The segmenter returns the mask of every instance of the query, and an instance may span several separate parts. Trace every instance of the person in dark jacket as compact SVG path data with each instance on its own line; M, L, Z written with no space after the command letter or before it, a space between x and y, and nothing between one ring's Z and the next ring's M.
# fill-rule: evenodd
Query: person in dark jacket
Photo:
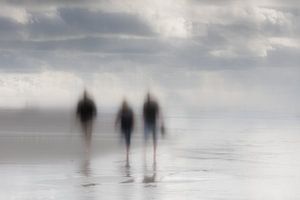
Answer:
M131 135L133 130L134 124L134 114L132 109L128 104L126 100L124 100L120 109L118 112L115 124L117 127L119 124L122 135L125 139L126 145L126 165L129 166L129 155L131 140Z
M84 91L82 99L79 102L77 106L77 109L76 114L81 124L83 135L84 137L87 150L88 151L90 150L92 135L93 122L97 115L97 109L95 104L93 100L88 96L87 91Z
M151 97L150 93L148 93L146 97L146 99L144 103L143 110L144 129L145 143L146 143L149 136L152 136L153 142L153 157L154 163L156 162L156 158L157 140L157 126L159 115L159 107L157 102Z

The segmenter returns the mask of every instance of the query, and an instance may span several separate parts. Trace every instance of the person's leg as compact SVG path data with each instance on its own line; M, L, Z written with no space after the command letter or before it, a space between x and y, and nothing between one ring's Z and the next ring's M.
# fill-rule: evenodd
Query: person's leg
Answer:
M91 145L92 133L92 123L93 125L92 121L87 121L82 123L83 127L84 138L85 142L85 147L87 152L90 152Z
M86 122L82 121L81 123L82 133L84 141L84 147L86 152L87 150L87 140L88 142L87 138L87 134L88 130L87 132L87 126Z
M143 146L144 150L144 163L146 163L146 161L147 159L146 160L147 155L146 150L147 152L147 143L150 131L150 128L148 123L144 122L144 148Z
M124 132L126 143L126 166L129 166L129 155L130 149L131 135L131 131L129 130L124 130Z
M150 131L150 127L148 123L145 123L144 126L144 143L148 143L147 142L149 135Z
M150 128L152 128L153 140L153 163L156 164L156 157L157 143L156 130L156 126L154 125Z
M87 132L88 144L89 149L90 149L92 140L92 135L93 125L93 121L91 120L89 121L88 122L88 127L86 128L88 128Z

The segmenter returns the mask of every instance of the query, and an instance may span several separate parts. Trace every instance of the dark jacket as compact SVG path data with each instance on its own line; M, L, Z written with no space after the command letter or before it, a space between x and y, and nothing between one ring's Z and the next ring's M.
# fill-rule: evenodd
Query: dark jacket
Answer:
M143 108L143 112L144 122L150 124L154 124L155 126L159 112L159 108L157 103L154 101L146 101L144 104Z
M94 103L91 99L87 98L86 99L82 99L78 104L77 109L77 115L81 121L82 122L86 122L92 120L97 115L97 111L96 107Z

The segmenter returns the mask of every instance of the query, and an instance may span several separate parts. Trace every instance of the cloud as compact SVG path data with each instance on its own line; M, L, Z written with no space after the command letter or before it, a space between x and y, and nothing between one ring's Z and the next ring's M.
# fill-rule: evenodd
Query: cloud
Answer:
M15 21L18 23L24 24L28 22L28 18L29 18L28 14L24 8L18 8L4 5L1 7L1 11L0 15L1 17L5 17Z
M200 42L204 44L212 55L217 57L232 58L234 59L240 57L243 59L245 57L266 57L269 51L274 49L273 43L268 42L270 37L290 37L294 35L294 26L293 21L296 17L292 14L269 8L251 7L234 7L236 8L226 7L222 9L214 7L210 9L212 16L204 16L200 22L194 22L194 34ZM197 31L200 26L205 26L200 30L205 30L205 34L201 33L198 37Z
M63 21L71 27L74 27L80 29L76 31L84 30L88 32L105 33L113 34L117 33L139 35L151 35L152 33L151 29L147 26L146 22L139 18L139 16L133 14L119 13L108 13L100 11L90 11L83 9L59 9L59 14Z
M56 51L75 52L94 52L112 54L119 54L121 53L125 55L128 54L149 54L156 53L162 50L164 47L161 42L157 40L145 39L135 39L100 37L82 37L84 38L79 38L59 40L33 41L25 41L21 40L9 41L1 41L0 43L3 49L19 50L38 51Z
M24 7L28 9L28 8L37 7L37 8L44 7L63 6L77 6L94 5L103 2L102 0L87 0L83 2L80 0L45 0L41 1L37 0L4 0L0 2L4 5L7 5L15 7Z
M47 11L38 12L36 11L27 11L23 9L7 9L11 11L9 13L6 8L1 8L2 11L0 17L0 33L3 40L8 38L12 39L33 40L40 40L59 39L89 36L109 35L132 36L139 36L143 37L154 36L155 34L147 22L135 14L130 13L112 12L107 12L100 10L91 10L87 8L63 8L51 9ZM19 12L13 12L15 10L22 10Z
M42 39L53 38L76 37L80 36L99 35L103 35L107 34L112 35L120 35L143 36L150 36L154 34L150 27L148 26L146 22L139 18L137 15L124 13L112 13L100 11L91 11L87 9L77 8L61 8L56 11L55 15L50 16L37 13L36 14L32 13L32 17L30 22L26 28L28 30L28 34L29 38Z
M9 40L21 37L22 35L23 25L9 18L4 17L0 17L0 32L1 40Z
M296 1L289 1L290 5L275 0L263 1L250 0L242 3L235 0L222 1L170 0L126 0L119 2L106 0L94 1L44 1L40 3L36 0L15 1L1 1L0 16L0 70L3 76L12 74L18 78L2 79L10 83L0 91L19 91L28 79L53 84L44 76L48 76L60 82L62 76L71 77L67 88L77 87L79 82L95 89L100 86L105 95L102 99L103 103L118 102L112 98L120 99L126 90L131 97L138 93L136 98L140 101L147 87L155 87L163 101L168 103L176 98L175 107L193 107L224 107L279 108L274 100L279 99L282 107L289 107L289 101L293 106L300 96L296 92L299 88L293 85L297 80L300 50L299 41L299 8ZM54 83L51 92L58 96L60 89ZM26 91L34 90L40 86L28 87ZM96 92L95 96L101 101L101 94ZM285 95L278 97L277 90ZM18 84L14 86L12 80L16 80ZM26 73L30 78L24 78ZM33 77L45 77L39 79Z

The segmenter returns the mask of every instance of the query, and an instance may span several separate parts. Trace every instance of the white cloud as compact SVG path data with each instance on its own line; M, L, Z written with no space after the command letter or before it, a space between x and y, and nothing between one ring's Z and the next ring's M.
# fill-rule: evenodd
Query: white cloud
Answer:
M270 38L269 39L270 43L275 46L281 46L295 48L300 48L300 43L299 39L290 38L284 37L272 37Z
M237 54L231 49L223 49L221 50L213 50L209 53L213 56L223 58L232 58L237 57Z
M17 5L15 1L1 2L0 27L0 71L0 90L1 98L0 105L26 105L28 101L34 104L53 105L75 103L85 84L94 95L95 99L103 105L116 106L125 94L136 105L140 104L148 87L152 88L159 98L168 105L176 104L177 108L196 107L207 107L266 108L270 109L289 108L299 99L295 82L299 81L298 70L292 66L299 66L299 17L294 6L282 7L275 1L242 1L231 0L227 1L209 0L198 1L188 0L164 0L86 1L44 1L38 5L36 0L26 0ZM277 89L282 95L281 96L276 94ZM280 106L276 104L276 100L280 101ZM289 70L294 73L288 75ZM283 74L285 78L280 78ZM43 69L44 64L47 68Z
M176 0L166 0L162 1L158 0L136 0L132 1L126 1L125 5L128 5L122 8L129 12L138 13L142 18L146 19L149 24L153 27L153 30L162 36L167 38L170 37L187 38L190 34L190 22L187 16L187 7L188 5L186 1Z
M26 9L22 8L7 6L2 6L0 9L0 16L2 17L6 17L14 20L19 23L24 24L25 24L29 21L30 17L31 16L27 13Z

